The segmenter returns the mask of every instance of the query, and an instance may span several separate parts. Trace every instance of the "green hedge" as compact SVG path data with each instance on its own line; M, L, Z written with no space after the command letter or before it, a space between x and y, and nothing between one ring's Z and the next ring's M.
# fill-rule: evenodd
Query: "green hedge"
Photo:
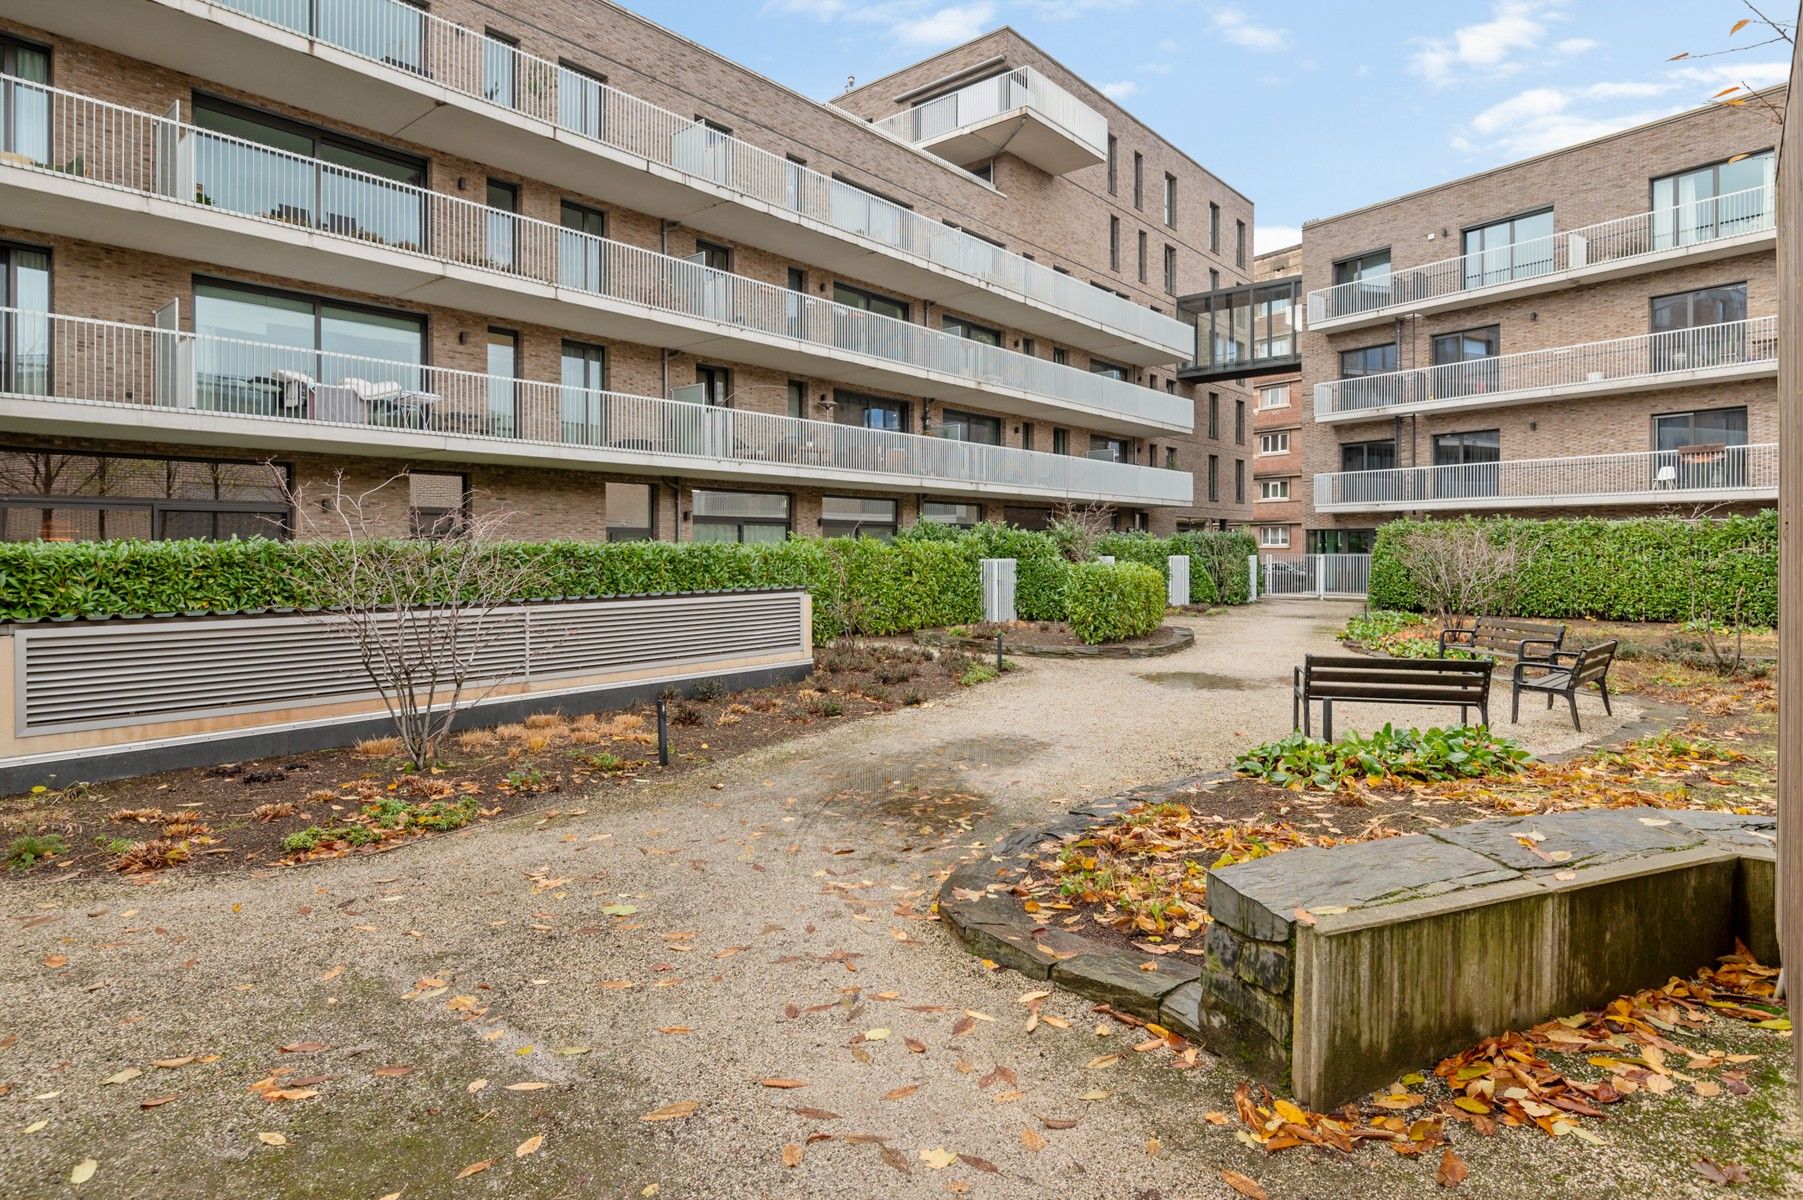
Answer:
M1193 531L1162 538L1143 532L1108 534L1097 540L1095 553L1114 556L1118 561L1142 563L1158 570L1162 578L1169 578L1168 558L1176 554L1189 557L1190 595L1192 605L1243 604L1249 601L1248 557L1258 552L1252 535L1234 532Z
M1085 643L1094 644L1144 636L1161 626L1166 609L1166 581L1154 568L1144 563L1074 563L1070 569L1067 587L1070 626L1073 634Z
M1455 524L1481 528L1497 546L1513 546L1523 562L1515 591L1515 616L1680 621L1691 619L1694 605L1707 605L1719 621L1730 617L1735 591L1745 588L1742 617L1747 624L1776 625L1778 613L1778 522L1775 510L1750 515L1692 521L1669 516L1613 520L1594 518L1570 519L1468 518ZM1400 520L1381 526L1373 549L1368 602L1373 609L1418 610L1422 607L1408 572L1398 556L1401 545L1418 530L1456 523Z

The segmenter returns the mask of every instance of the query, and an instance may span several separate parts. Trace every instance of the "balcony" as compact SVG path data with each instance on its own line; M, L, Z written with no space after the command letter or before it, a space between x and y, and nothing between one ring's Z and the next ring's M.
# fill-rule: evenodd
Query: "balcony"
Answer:
M317 284L348 288L838 381L1116 431L1189 430L1194 414L1181 398L717 270L691 262L60 90L9 79L14 95L35 101L15 108L15 142L31 152L0 155L0 204L11 224Z
M1182 323L772 153L607 86L590 76L429 14L402 0L14 0L7 11L25 22L334 119L654 215L1120 361L1145 366L1177 361L1191 353L1192 334Z
M1182 297L1178 303L1180 314L1196 323L1196 355L1178 370L1179 378L1200 382L1233 379L1300 368L1301 357L1295 322L1300 286L1299 276L1231 287Z
M1317 512L1355 512L1553 508L1624 505L1682 507L1695 505L1776 500L1778 485L1778 447L1775 443L1733 446L1696 446L1675 450L1319 474L1314 478L1314 505Z
M1308 327L1322 333L1378 324L1403 313L1431 313L1494 300L1547 292L1578 282L1589 283L1668 267L1680 262L1701 262L1740 254L1775 242L1775 204L1773 188L1761 187L1639 214L1379 276L1309 292L1307 299Z
M616 472L814 485L830 482L952 496L984 495L1135 505L1189 504L1193 485L1187 473L590 389L16 309L1 309L0 395L6 396L7 429L56 436L111 437L180 444Z
M1108 129L1105 117L1029 66L1021 67L977 82L872 123L875 128L966 169L1006 151L1054 176L1106 162Z
M1316 422L1364 421L1388 416L1490 408L1588 396L1664 389L1705 383L1776 375L1778 318L1760 317L1741 321L1466 361L1460 363L1316 383L1313 396Z

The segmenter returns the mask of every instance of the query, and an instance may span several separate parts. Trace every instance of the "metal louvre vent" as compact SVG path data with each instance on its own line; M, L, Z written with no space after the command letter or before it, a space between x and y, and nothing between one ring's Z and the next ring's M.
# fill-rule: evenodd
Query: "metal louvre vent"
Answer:
M318 615L248 615L22 627L15 633L19 735L104 727L360 700L374 695L350 630ZM679 595L508 607L490 614L473 674L474 682L525 681L669 668L671 674L688 673L708 663L779 654L806 658L805 593L796 591Z

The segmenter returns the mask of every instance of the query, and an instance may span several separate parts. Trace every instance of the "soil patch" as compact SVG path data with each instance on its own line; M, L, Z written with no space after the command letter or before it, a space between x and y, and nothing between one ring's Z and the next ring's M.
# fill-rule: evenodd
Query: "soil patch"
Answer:
M1143 637L1097 644L1086 643L1079 639L1065 622L987 622L971 625L920 631L915 637L919 643L931 646L948 645L975 654L994 655L998 634L1003 640L1003 652L1032 656L1117 658L1152 656L1175 653L1194 644L1194 633L1186 627L1165 625Z
M538 714L518 723L456 729L440 763L429 774L416 775L399 755L395 739L376 739L337 749L167 772L96 784L77 783L9 798L0 810L0 844L14 853L7 881L60 881L85 872L140 874L167 868L210 871L390 850L412 839L525 812L578 816L585 808L557 811L566 791L603 803L612 789L628 789L811 732L821 725L921 705L993 676L972 672L973 660L957 652L935 655L911 645L845 645L819 650L812 678L733 694L705 680L692 698L668 697L670 764L658 764L655 706L648 704L608 714Z

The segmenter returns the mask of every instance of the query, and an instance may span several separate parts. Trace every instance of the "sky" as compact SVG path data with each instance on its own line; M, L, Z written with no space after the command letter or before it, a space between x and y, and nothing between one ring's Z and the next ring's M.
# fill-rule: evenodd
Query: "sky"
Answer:
M629 7L814 99L831 100L853 79L868 81L1007 23L1255 202L1258 250L1294 243L1304 220L1326 216L1704 104L1729 85L1763 87L1786 78L1790 48L1756 21L1731 36L1735 21L1752 16L1742 0L1297 0L1283 5L1212 0L623 0ZM1759 7L1778 20L1795 20L1797 0L1774 0Z

